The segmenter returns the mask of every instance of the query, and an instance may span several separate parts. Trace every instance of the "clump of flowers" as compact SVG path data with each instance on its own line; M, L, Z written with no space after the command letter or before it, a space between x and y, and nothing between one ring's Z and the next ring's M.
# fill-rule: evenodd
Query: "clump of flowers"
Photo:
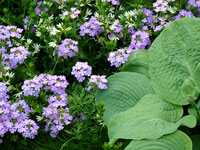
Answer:
M154 9L155 7L155 12L165 12L167 10L168 2L169 1L162 0L158 0L154 3L153 4Z
M5 133L10 132L10 133L14 133L17 132L22 134L25 138L29 138L33 139L38 132L39 126L33 120L29 119L28 120L28 116L31 111L30 107L28 106L24 100L19 100L18 102L11 104L9 100L8 101L9 96L7 94L8 89L7 88L4 83L0 82L0 106L0 136L3 137Z
M10 49L10 54L8 54L4 53L8 51L5 48L2 54L2 65L6 65L7 66L11 69L13 69L17 68L18 63L19 64L22 64L27 57L30 53L25 47L22 46L16 47Z
M177 20L184 17L194 17L194 14L193 16L192 12L184 10L181 10L178 15L173 18Z
M40 75L35 77L31 80L26 80L23 85L22 88L25 96L39 96L39 95L41 88L46 91L50 91L54 93L55 94L61 94L65 93L65 90L66 88L69 84L66 79L65 76L59 76L46 74L42 74Z
M23 31L23 29L19 28L18 28L15 26L6 26L0 25L0 40L7 40L11 38L17 38L17 39L21 38L21 34Z
M58 46L58 56L61 56L59 57L63 56L65 58L70 57L74 57L78 51L78 42L70 39L66 39L62 41L62 44Z
M98 19L96 17L92 16L89 21L84 23L84 24L80 26L80 31L81 29L80 34L82 36L86 36L84 35L88 34L93 37L96 36L97 36L101 33L103 32L103 28L100 27L100 23Z
M101 75L92 75L90 78L88 85L89 85L88 88L88 90L90 90L95 87L97 87L101 89L107 89L108 88L107 85L107 80L105 75L99 76Z
M62 15L62 19L64 19L64 17L69 16L70 16L71 19L73 19L77 18L80 13L80 12L81 11L76 8L70 8L70 12L68 11L64 11Z
M47 108L43 108L43 114L46 118L46 123L45 130L48 131L50 130L51 131L50 134L53 138L55 138L59 131L63 129L64 127L64 125L66 125L70 124L73 117L70 115L69 114L69 110L66 106L68 101L67 96L67 94L64 94L60 95L55 95L50 97L47 101L49 102L49 106Z
M129 52L131 49L132 51L140 49L144 49L148 46L150 46L151 42L149 36L149 34L147 32L143 31L138 31L134 33L131 37L131 43L128 48Z
M92 71L92 67L87 64L89 63L85 62L78 62L74 65L76 66L73 66L71 74L75 76L79 82L83 82L84 81L86 76L90 76Z
M111 2L113 6L114 5L119 5L120 4L119 0L101 0L101 2Z
M128 56L131 54L126 52L128 51L125 49L118 49L117 51L113 52L112 51L109 55L108 60L111 64L111 66L115 66L118 67L125 63L127 60L128 62Z

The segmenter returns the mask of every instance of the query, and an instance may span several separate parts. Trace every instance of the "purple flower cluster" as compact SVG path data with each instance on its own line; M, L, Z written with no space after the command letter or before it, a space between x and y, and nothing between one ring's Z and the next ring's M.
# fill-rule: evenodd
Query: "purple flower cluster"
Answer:
M75 76L79 82L83 82L85 80L85 76L90 76L92 71L92 67L87 64L89 63L85 62L78 62L74 65L76 66L73 66L71 74Z
M1 54L2 52L2 65L6 65L7 66L11 69L13 69L17 68L18 63L19 64L22 64L27 57L30 53L25 47L22 46L16 47L10 49L10 54L5 53L8 51L3 47L0 51Z
M181 10L178 15L173 18L177 20L184 17L194 17L194 14L193 16L192 12L184 10Z
M137 15L141 14L141 11L144 15L144 19L143 17L140 23L142 26L142 30L148 30L148 28L151 24L156 22L156 21L153 17L153 12L151 10L144 8L142 9L141 9L137 12L136 12L135 16L135 20L136 20L140 17Z
M23 85L22 88L25 96L39 96L40 90L42 89L47 92L48 91L53 92L55 94L64 94L66 88L69 84L66 79L65 76L59 76L46 74L42 74L38 76L33 78L32 80L26 80Z
M58 46L58 56L62 57L60 56L62 56L67 59L68 55L69 57L73 57L77 54L75 53L78 52L78 42L70 39L66 39L64 40L63 40L61 45Z
M143 31L138 31L134 33L131 37L131 43L128 48L128 51L132 51L140 49L144 49L148 46L150 46L151 42L149 36L149 34L147 32Z
M112 2L112 5L119 5L120 4L119 0L101 0L101 2Z
M153 2L153 7L155 8L155 12L165 12L167 10L168 2L168 1L161 0L157 0L154 4Z
M123 38L123 26L118 22L120 21L116 21L113 23L114 24L110 26L111 30L114 29L113 33L114 31L114 33L109 34L108 36L110 39L114 39L116 36L116 35L121 38L122 36Z
M200 8L200 1L198 0L189 0L188 2L188 6L192 6L195 7Z
M18 28L15 26L6 26L0 25L0 40L9 40L11 38L17 38L17 39L21 38L21 34L23 31L23 29L19 28Z
M106 86L107 82L106 76L102 75L103 76L97 75L92 75L90 79L88 85L89 83L88 90L89 90L95 87L97 87L101 89L107 89L107 84Z
M80 12L81 11L76 8L70 8L70 12L67 11L63 12L63 16L67 16L70 15L70 18L73 19L77 18L80 13Z
M39 3L38 1L35 9L36 14L39 16L41 16L41 13L49 11L48 10L48 8L44 8L44 10L43 10L40 8L43 3L43 1L39 1Z
M100 27L100 23L98 19L96 17L92 16L89 21L84 23L84 24L80 26L80 31L81 29L80 34L82 36L86 36L84 35L88 34L93 37L96 36L97 36L103 32L103 28Z
M7 94L8 89L7 88L4 84L5 83L0 82L0 136L3 137L5 133L9 132L11 133L15 133L17 132L22 134L25 138L29 138L33 139L38 132L39 126L32 120L28 118L28 116L31 111L30 107L28 106L24 100L19 100L18 102L11 104L9 100L8 101L9 96Z
M118 49L117 51L113 52L110 53L108 59L108 60L111 64L111 66L115 66L118 67L122 65L120 64L124 64L127 60L128 62L128 56L131 54L126 52L128 51L125 49Z
M29 28L27 26L29 21L28 16L26 16L23 21L24 21L24 29L27 30Z
M64 94L60 95L56 95L52 96L47 100L49 104L50 105L46 108L43 108L43 114L46 118L46 123L45 130L48 131L50 130L51 131L50 134L53 138L55 138L59 131L63 129L64 127L64 125L66 125L70 124L73 117L70 115L69 114L69 110L66 106L68 101L67 96L67 94Z

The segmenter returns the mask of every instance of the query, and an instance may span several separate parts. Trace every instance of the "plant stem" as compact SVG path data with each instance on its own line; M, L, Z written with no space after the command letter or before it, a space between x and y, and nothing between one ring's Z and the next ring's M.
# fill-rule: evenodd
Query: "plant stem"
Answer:
M64 143L60 149L61 150L65 147L63 146L66 146L68 142L69 142L77 138L78 137L72 137L72 138L68 140Z

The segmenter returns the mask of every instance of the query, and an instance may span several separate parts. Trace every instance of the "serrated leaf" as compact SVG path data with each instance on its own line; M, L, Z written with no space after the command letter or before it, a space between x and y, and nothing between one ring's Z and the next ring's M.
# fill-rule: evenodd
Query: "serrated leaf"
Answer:
M148 62L149 64L148 57L148 50L139 50L133 53L128 57L128 61L122 66L121 71L128 72L136 72L140 74L142 74L146 76L150 76L148 74Z
M104 120L107 124L110 118L120 112L124 111L133 107L144 95L154 93L149 80L148 78L140 74L128 72L121 72L113 75L108 78L108 89L106 90L101 90L97 93L96 97L97 103L103 102L105 111L104 114Z
M192 115L186 116L180 119L180 118L183 114L183 110L182 106L174 105L163 100L157 96L155 95L150 94L145 96L144 96L134 107L126 111L120 113L112 117L109 122L108 127L108 132L110 140L111 145L112 144L117 140L120 138L123 139L133 139L137 140L146 139L154 139L159 138L164 135L172 133L176 131L181 124L190 128L194 127L196 124L196 120L194 116Z
M152 140L145 140L137 141L133 140L125 149L126 150L192 150L192 142L190 138L183 132L178 130L178 131L175 132L171 134L167 135L164 136L158 139Z
M188 104L187 100L184 96L181 91L181 87L184 81L190 77L199 63L200 55L200 18L184 18L176 21L168 25L166 28L153 43L149 51L149 62L150 60L149 68L151 83L157 95L158 95L165 100L171 103L180 105L184 105Z

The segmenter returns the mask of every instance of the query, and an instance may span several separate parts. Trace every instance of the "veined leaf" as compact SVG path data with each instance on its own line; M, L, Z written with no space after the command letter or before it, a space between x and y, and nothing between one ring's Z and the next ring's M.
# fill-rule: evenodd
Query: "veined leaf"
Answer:
M183 132L178 130L178 131L175 132L171 134L167 135L164 136L158 139L152 140L146 140L136 141L134 140L127 146L125 150L192 150L192 142L190 138Z
M127 62L122 66L121 71L128 72L136 72L140 74L142 74L148 77L149 76L148 71L148 67L149 63L148 58L148 50L137 50L136 52L132 53L129 57Z
M149 62L150 60L149 69L151 81L152 86L156 93L158 95L165 100L171 103L180 105L184 105L188 104L187 99L181 92L181 87L184 81L192 75L196 68L199 63L200 55L200 18L184 18L176 21L167 26L166 28L160 35L153 43L149 51Z
M109 119L120 112L124 111L133 107L144 95L154 93L149 80L148 78L142 75L137 73L125 72L120 72L109 77L108 80L108 89L106 90L102 90L97 93L96 98L97 102L103 102L105 111L104 114L104 119L107 124L109 120Z
M155 95L150 94L145 96L134 106L134 107L126 111L120 113L112 117L109 122L108 127L108 132L110 140L111 145L112 144L117 140L121 138L122 139L132 139L136 140L147 139L155 139L159 138L164 135L172 133L176 131L180 125L184 125L191 128L195 126L196 124L196 120L194 116L192 115L186 116L182 118L181 117L183 114L183 110L182 106L174 105L163 100Z

